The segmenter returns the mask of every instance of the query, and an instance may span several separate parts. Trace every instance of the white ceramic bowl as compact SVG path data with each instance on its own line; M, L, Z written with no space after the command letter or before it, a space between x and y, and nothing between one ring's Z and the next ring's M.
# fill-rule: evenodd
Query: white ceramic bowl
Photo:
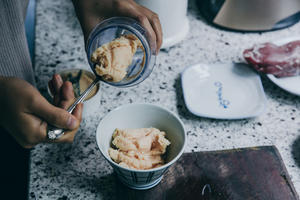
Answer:
M94 113L100 105L100 85L99 83L94 87L97 87L97 91L96 91L95 95L87 99L87 97L84 101L83 104L84 104L82 116L84 118ZM95 79L95 75L91 72L83 69L65 69L67 70L63 70L56 73L59 74L60 74L64 80L64 76L69 73L77 73L81 70L92 79L94 80ZM48 86L47 87L48 93L53 99L53 96Z
M176 115L164 108L155 105L147 104L129 104L117 108L109 113L102 119L97 128L96 137L97 144L102 154L114 169L120 181L130 188L142 190L151 188L157 185L162 179L163 175L172 164L177 161L182 154L186 143L186 136L183 123L181 121ZM166 163L162 166L157 168L146 170L135 170L122 167L113 161L108 154L108 150L110 146L113 132L117 128L123 129L124 128L148 128L150 127L154 127L166 132L166 138L172 143L167 147L166 158Z

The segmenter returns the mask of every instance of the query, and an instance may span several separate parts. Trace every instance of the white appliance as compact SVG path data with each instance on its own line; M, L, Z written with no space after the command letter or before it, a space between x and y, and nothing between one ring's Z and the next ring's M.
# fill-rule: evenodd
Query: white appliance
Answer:
M159 18L161 22L163 33L163 41L162 48L168 48L178 43L185 38L189 30L189 25L187 17L187 10L188 0L134 0L139 4L146 7L159 15Z

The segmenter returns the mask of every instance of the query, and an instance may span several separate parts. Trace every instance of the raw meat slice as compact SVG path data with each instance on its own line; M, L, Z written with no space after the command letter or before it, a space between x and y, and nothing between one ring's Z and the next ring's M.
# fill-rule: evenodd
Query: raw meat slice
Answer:
M253 48L247 49L242 53L246 61L256 70L263 73L268 74L272 74L279 78L282 77L287 77L300 75L300 39L280 46L270 43L265 43L253 46Z

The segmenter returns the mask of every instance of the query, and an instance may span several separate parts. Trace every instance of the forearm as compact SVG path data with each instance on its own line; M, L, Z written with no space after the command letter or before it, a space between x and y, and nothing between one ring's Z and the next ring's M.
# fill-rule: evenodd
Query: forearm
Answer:
M89 34L95 26L103 20L107 18L114 16L112 12L113 8L114 0L72 0L78 20L79 20L84 36L86 42L86 40Z
M82 28L85 39L85 42L89 34L95 26L103 20L112 17L116 16L121 17L129 17L134 19L142 25L146 31L149 42L152 50L158 52L160 47L162 43L162 30L158 15L150 10L138 4L133 0L72 0L79 20Z

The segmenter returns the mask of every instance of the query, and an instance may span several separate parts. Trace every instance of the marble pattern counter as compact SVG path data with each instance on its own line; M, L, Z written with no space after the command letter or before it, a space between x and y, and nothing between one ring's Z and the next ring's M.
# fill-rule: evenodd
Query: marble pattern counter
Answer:
M95 134L98 123L109 111L123 104L144 102L163 106L178 114L185 124L188 137L186 152L216 150L264 145L275 145L279 150L296 189L300 195L300 98L283 91L263 77L263 83L268 103L267 111L257 118L233 121L208 119L197 117L189 113L184 104L180 80L180 74L185 67L201 62L210 63L220 63L243 62L242 51L256 43L293 35L300 35L300 23L286 29L273 32L245 34L220 30L208 25L199 15L198 11L194 7L194 2L190 0L188 16L190 27L189 33L185 40L170 49L161 51L158 57L157 65L150 77L138 86L124 89L115 88L101 83L101 104L95 113L87 117L83 121L73 144L60 145L56 144L42 144L35 147L31 152L30 181L29 197L39 199L115 199L115 193L112 189L115 183L111 167L100 154L95 141ZM45 96L47 82L54 72L69 68L78 68L89 69L85 55L82 33L70 1L52 0L54 1L37 0L35 71L38 87Z

